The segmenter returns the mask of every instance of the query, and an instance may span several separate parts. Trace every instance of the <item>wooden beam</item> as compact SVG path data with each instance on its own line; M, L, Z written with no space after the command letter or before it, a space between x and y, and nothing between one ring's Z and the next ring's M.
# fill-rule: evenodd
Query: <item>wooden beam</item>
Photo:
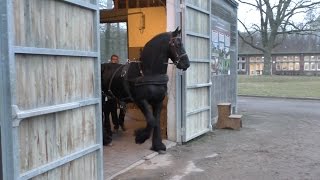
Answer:
M128 17L128 13L126 9L116 9L118 10L113 9L109 10L105 9L104 10L100 10L100 23L112 23L123 22L127 22Z

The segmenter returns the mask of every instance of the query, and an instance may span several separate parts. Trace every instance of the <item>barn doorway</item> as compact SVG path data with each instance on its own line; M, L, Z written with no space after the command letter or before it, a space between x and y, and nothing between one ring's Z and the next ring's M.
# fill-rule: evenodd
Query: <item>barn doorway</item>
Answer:
M100 49L101 63L108 62L112 54L117 54L120 58L120 63L125 64L129 58L129 60L139 60L140 53L146 42L150 40L154 36L162 32L166 31L166 0L101 0L100 3L101 7L100 14ZM151 141L150 139L141 145L135 144L134 130L146 126L144 116L134 104L127 104L127 112L125 118L125 123L126 131L119 130L118 132L113 134L113 139L112 146L104 146L104 175L105 179L110 179L118 174L119 174L132 165L140 162L145 158L155 153L149 149L151 146ZM166 140L167 136L167 99L166 97L161 114L161 124L162 136L167 147L173 144L172 142Z

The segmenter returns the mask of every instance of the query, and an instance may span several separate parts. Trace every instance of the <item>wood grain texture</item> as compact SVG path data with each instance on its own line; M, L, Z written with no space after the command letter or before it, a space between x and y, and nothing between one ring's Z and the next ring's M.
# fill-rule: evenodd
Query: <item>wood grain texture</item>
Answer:
M22 173L40 166L74 152L82 148L87 147L96 143L95 130L96 132L96 126L93 120L95 117L95 106L89 106L81 108L43 116L39 116L27 119L22 122L19 128L20 142L20 166Z
M240 130L240 129L242 126L242 121L241 119L242 115L235 114L231 114L231 103L219 103L218 106L218 120L216 124L216 128L221 129L229 129Z
M15 54L15 74L16 100L15 104L21 110L35 110L39 108L95 98L95 89L99 88L95 83L95 78L99 75L95 71L97 59L89 58L47 55ZM71 50L97 52L94 31L95 16L94 11L59 0L13 0L14 36L14 46ZM15 140L19 147L20 173L24 173L93 145L97 143L97 116L97 105L91 105L69 110L29 118L22 120L19 126L19 137ZM97 179L98 170L97 163L97 153L93 152L38 176L32 179L50 180ZM86 2L94 4L95 0L82 0Z
M65 3L63 1L45 0L33 0L29 1L15 0L13 5L14 9L17 9L14 14L15 24L15 45L19 46L48 48L65 49L73 50L92 51L94 50L94 40L95 34L93 34L94 12L80 7Z

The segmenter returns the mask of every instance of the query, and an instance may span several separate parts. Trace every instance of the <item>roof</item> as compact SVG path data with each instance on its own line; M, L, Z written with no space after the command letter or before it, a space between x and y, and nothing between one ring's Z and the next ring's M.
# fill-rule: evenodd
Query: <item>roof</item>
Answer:
M315 53L319 54L320 52L320 37L319 37L312 35L304 35L290 34L282 43L282 44L273 49L272 54L304 54ZM256 49L255 49L243 42L241 38L239 38L238 45L238 54L253 54L263 54L262 52ZM256 43L258 46L260 42L256 41Z

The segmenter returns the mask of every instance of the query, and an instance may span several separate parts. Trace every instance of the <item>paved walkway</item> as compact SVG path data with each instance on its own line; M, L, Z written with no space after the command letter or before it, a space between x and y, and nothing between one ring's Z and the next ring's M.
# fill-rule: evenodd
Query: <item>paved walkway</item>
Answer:
M183 145L178 145L168 150L167 154L155 156L129 171L115 177L114 179L129 180L133 179L140 180L158 179L169 180L202 180L221 179L226 180L241 179L239 180L282 179L299 180L301 179L320 180L320 115L320 101L283 99L263 98L239 97L238 105L239 109L239 113L243 114L243 127L240 131L228 130L215 130L188 143Z
M136 144L135 141L134 130L138 128L145 127L145 122L143 119L142 115L138 109L130 109L127 113L125 119L125 125L127 129L125 132L119 130L119 132L113 135L113 141L112 146L104 146L104 174L105 180L112 179L116 176L142 163L146 160L158 155L156 152L149 150L151 146L151 139L148 140L144 143L140 145ZM164 140L167 147L172 147L176 143Z

